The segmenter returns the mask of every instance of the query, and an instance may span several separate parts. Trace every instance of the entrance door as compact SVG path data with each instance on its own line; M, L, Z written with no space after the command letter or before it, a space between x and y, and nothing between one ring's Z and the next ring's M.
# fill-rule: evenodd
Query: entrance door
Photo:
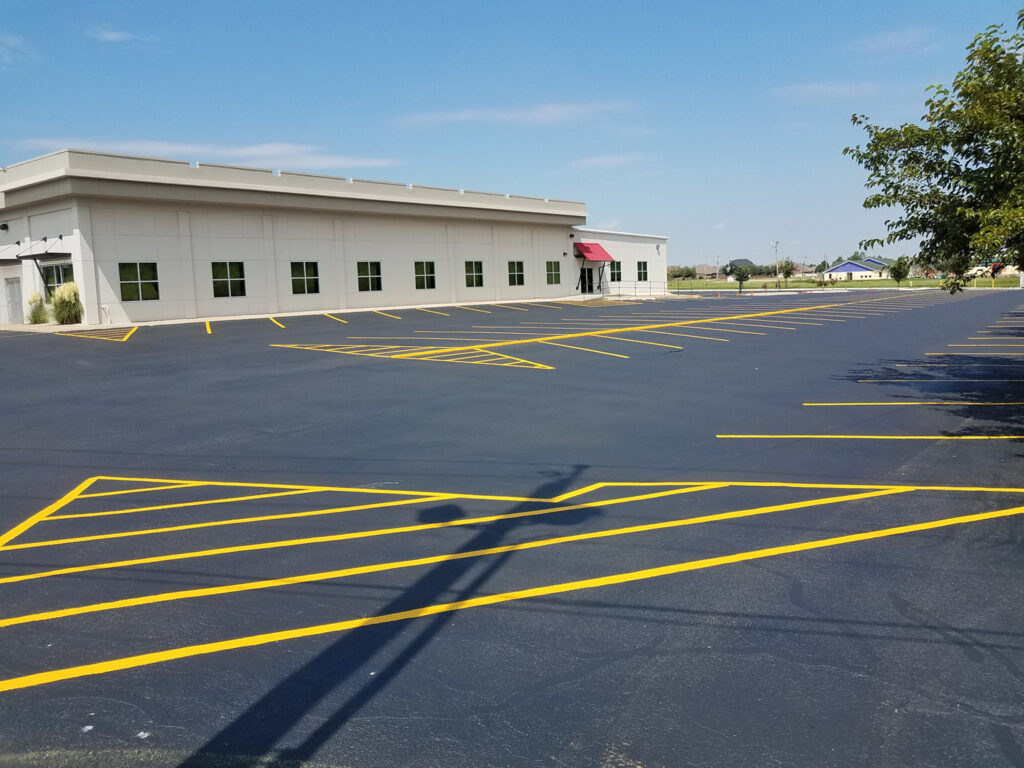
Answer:
M580 285L581 293L588 294L593 293L594 289L594 283L593 268L589 267L583 267L581 270L581 274Z
M23 319L21 289L21 282L20 278L9 278L5 280L6 296L9 309L8 311L9 323L13 325L23 323Z

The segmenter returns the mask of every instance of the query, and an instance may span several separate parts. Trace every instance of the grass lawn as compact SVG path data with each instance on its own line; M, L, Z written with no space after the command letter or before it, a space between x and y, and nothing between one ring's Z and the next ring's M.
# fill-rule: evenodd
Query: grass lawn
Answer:
M669 280L668 290L699 290L706 289L735 290L738 284L724 280L695 280ZM873 280L839 281L833 286L826 283L825 290L837 290L851 288L871 288L896 287L896 281L889 279ZM994 278L978 278L969 282L967 287L990 288L1015 288L1019 285L1017 276L1007 276ZM922 288L923 287L936 288L941 286L942 280L917 278L902 281L900 287ZM751 279L744 282L744 290L757 291L775 289L775 280ZM793 278L788 281L788 289L822 289L814 280ZM787 289L787 284L783 280L781 289Z

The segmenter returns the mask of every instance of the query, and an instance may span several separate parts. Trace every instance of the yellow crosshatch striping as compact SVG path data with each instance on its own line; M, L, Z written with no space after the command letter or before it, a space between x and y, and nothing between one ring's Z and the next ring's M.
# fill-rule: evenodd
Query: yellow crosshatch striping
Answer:
M125 342L129 340L134 333L138 330L138 326L128 328L106 329L85 329L80 331L68 332L57 332L56 335L121 342Z
M411 352L421 353L426 349L430 349L429 354L418 354L415 359L428 361L502 366L540 370L553 370L553 367L496 352L478 350L471 348L461 348L454 350L442 347L433 349L421 347L380 345L270 345L276 347L384 358L395 358Z
M457 560L474 560L523 551L551 551L557 557L558 548L658 532L685 532L694 526L804 513L843 504L884 504L886 498L916 494L973 494L985 511L922 521L929 504L901 504L884 506L885 527L870 524L870 514L854 526L854 532L618 572L602 561L592 564L598 575L552 584L537 584L512 591L470 594L455 602L431 603L400 612L339 619L330 623L296 626L234 637L223 637L224 628L201 626L191 633L206 641L172 648L144 648L132 655L32 671L0 681L1 692L301 638L338 633L364 626L681 574L697 570L976 523L1024 514L1024 505L995 505L993 495L1024 497L1024 488L721 481L601 482L545 498L437 491L247 483L181 479L98 476L84 481L55 502L0 537L0 553L53 544L47 541L12 541L29 537L37 526L56 526L90 517L116 522L121 516L170 512L215 503L246 506L246 518L254 522L269 518L252 514L254 505L283 494L322 494L377 499L360 507L365 510L394 510L397 503L413 510L439 502L480 502L493 511L502 502L517 504L516 511L366 530L346 527L347 516L334 518L341 530L331 535L243 544L181 553L170 541L164 545L174 552L97 563L86 546L68 550L68 566L41 572L36 564L9 564L26 570L0 583L43 581L84 572L134 568L151 563L216 557L370 537L422 534L439 528L476 528L496 521L534 518L582 509L601 509L610 520L608 527L549 537L537 537L475 549L423 555L404 560L389 559L319 571L270 574L256 579L212 585L208 582L155 593L144 579L133 585L142 593L93 603L42 605L32 598L33 611L0 616L0 632L20 625L79 620L93 614L135 610L185 600L215 600L223 596L384 573L393 574ZM679 497L692 500L684 511L655 518L643 512L643 505ZM776 503L739 507L728 493L758 488L759 497L780 492ZM137 494L167 495L175 499L166 504L131 504ZM145 553L161 550L160 530L153 529ZM630 525L616 524L613 515L623 506L631 507L619 516ZM74 659L79 651L69 646L58 658ZM46 590L42 602L58 600L59 591ZM189 501L178 500L179 493L195 494ZM905 517L910 508L919 516ZM75 511L82 504L92 511Z

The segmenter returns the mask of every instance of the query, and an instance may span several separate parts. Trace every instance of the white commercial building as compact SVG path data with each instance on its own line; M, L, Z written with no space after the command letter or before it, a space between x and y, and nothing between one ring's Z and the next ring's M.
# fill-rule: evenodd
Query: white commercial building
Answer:
M560 298L592 293L658 294L665 291L667 239L576 228L586 222L586 205L578 202L127 156L65 149L0 170L0 324L22 323L30 294L48 295L59 283L73 281L78 285L88 325L228 316Z

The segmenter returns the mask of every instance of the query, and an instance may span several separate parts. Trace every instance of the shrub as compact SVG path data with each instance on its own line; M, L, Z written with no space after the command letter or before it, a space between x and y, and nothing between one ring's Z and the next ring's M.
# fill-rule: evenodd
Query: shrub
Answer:
M73 324L81 322L83 309L79 296L77 286L74 282L67 282L58 286L54 292L53 299L53 309L54 319L60 324Z
M29 305L28 322L31 324L41 324L49 322L49 313L45 304L39 293L35 292L29 298Z

